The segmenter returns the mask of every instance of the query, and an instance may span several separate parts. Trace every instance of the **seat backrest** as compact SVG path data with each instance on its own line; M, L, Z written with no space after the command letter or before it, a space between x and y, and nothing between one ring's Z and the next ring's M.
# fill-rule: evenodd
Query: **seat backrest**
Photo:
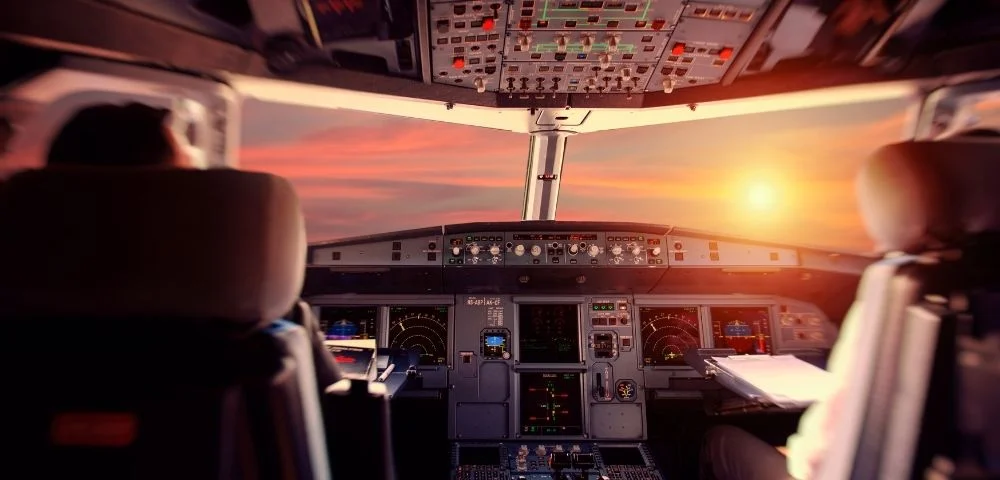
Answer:
M36 478L89 477L102 478L330 478L311 342L305 329L286 321L277 321L294 303L302 286L305 251L304 222L295 193L287 182L271 175L227 170L201 171L130 167L94 168L66 167L24 172L11 177L0 193L0 319L6 327L1 349L8 365L5 432L16 440L4 468Z
M955 367L959 338L958 322L974 322L997 315L999 311L972 313L970 304L980 304L1000 283L1000 257L995 252L1000 246L1000 198L993 185L1000 172L1000 139L964 136L937 142L906 142L881 148L863 166L857 182L860 204L867 229L882 250L893 253L866 270L857 301L864 306L855 320L865 332L852 354L858 367L846 384L842 410L831 435L831 448L820 478L901 479L923 474L934 456L951 456L960 426L953 409L955 394L961 390Z

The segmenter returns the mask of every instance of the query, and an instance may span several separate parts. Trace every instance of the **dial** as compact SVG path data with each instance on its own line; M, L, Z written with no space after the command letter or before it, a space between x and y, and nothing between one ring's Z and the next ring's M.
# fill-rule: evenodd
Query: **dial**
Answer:
M446 363L448 330L448 306L395 306L390 308L389 317L389 347L418 352L420 365L441 365Z
M587 252L590 257L597 257L600 253L600 248L598 245L594 245L592 244L587 248Z
M489 253L494 256L496 256L500 255L501 251L502 251L500 245L496 244L494 244L489 247Z
M523 244L519 244L515 246L514 251L515 255L518 256L523 256L525 253L525 247Z
M469 252L472 256L476 256L480 254L481 250L481 249L478 244L472 243L469 247Z
M643 253L643 248L638 245L634 244L630 244L630 253L634 256L638 257L639 256Z
M574 243L569 245L568 250L570 255L575 255L579 253L580 247L578 244Z
M636 397L637 386L632 380L619 380L616 384L616 397L621 401L634 401Z
M541 246L537 245L533 245L530 251L531 255L536 257L542 254L542 250Z
M615 244L611 248L611 254L615 256L620 256L623 252L623 247L620 245Z
M640 307L643 364L649 366L685 366L683 355L688 350L701 347L698 308L694 307Z

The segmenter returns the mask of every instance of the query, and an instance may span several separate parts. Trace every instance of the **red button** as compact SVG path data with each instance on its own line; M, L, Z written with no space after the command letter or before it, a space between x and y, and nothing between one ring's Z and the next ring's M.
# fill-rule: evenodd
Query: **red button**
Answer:
M465 66L465 62L464 57L454 57L453 62L453 67L456 69L460 70L464 68Z
M665 20L661 19L656 19L652 22L651 26L653 30L661 30L665 25Z
M724 60L728 60L733 54L733 48L729 47L724 47L726 48L722 48L719 54L719 58Z
M486 17L483 21L482 27L484 31L492 31L495 27L495 20L491 17Z
M671 53L673 54L671 55L681 55L685 53L686 44L682 43L676 43L672 49Z

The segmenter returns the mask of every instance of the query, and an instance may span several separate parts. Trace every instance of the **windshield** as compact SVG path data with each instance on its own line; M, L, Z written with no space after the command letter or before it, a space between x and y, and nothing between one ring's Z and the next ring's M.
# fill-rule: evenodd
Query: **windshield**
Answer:
M854 178L862 160L880 146L902 140L909 101L903 99L883 102L742 116L590 134L571 138L568 148L558 214L559 219L603 219L667 224L724 234L783 243L812 245L846 251L868 251L872 246L861 225L853 187Z
M734 117L580 135L568 139L557 218L561 220L627 221L666 224L742 237L850 251L870 251L871 245L861 226L852 183L861 161L879 146L899 140L903 134L908 101L896 101ZM247 100L244 104L241 167L288 177L299 192L306 216L310 242L451 223L520 220L529 137L508 132L345 110L310 109ZM126 97L108 93L77 94L41 108L24 123L0 166L0 174L40 166L50 137L72 112L89 104L135 100L168 106L168 99ZM1000 129L1000 95L976 97L963 126Z

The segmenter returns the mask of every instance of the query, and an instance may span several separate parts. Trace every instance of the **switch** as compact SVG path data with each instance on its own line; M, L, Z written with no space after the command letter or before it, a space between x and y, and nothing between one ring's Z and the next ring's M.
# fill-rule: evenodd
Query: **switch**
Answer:
M485 17L482 23L482 27L484 31L492 31L495 27L495 22L494 18L490 17Z
M734 51L733 48L729 47L724 47L726 48L722 48L718 56L719 56L720 59L727 60L732 57Z
M445 33L449 32L450 24L449 20L441 20L436 23L437 27L437 31L440 33Z
M661 19L656 19L652 22L651 26L653 30L662 30L665 25L665 20Z
M460 70L464 69L465 65L465 61L464 57L458 56L460 57L454 57L453 62L453 66L456 70Z
M475 86L478 93L484 93L486 90L486 84L483 78L479 77L477 77L474 81L474 86Z
M685 53L686 44L682 43L676 43L673 47L671 51L672 56L673 55L681 55Z

